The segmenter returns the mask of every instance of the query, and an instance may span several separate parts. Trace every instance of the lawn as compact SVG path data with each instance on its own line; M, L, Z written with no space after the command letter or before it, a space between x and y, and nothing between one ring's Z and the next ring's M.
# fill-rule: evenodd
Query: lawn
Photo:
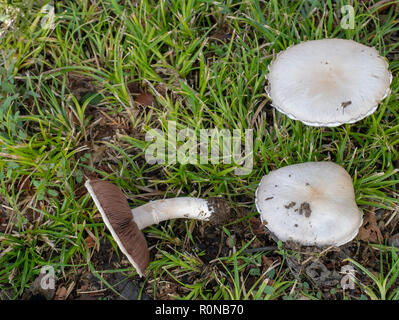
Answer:
M45 296L50 299L327 299L399 299L399 210L399 1L287 1L233 1L162 0L125 1L121 0L45 1L0 0L0 299L32 299ZM350 39L375 48L388 60L393 77L390 95L382 101L376 112L360 121L335 127L312 127L291 119L273 108L266 92L268 67L279 52L302 41L326 38ZM310 161L332 161L344 167L353 179L357 205L363 214L365 223L358 237L345 246L320 251L313 248L289 248L280 242L276 243L262 226L254 203L255 191L262 177L274 169ZM104 179L119 186L133 208L154 200L184 196L201 197L224 197L232 209L232 220L221 227L206 222L183 219L166 221L143 230L150 249L151 262L144 276L140 277L114 241L84 185L85 181L94 178ZM207 129L238 134L238 146L244 151L248 140L251 159L225 159L217 154L203 162L188 143ZM167 157L163 162L148 156L156 134L165 138L166 151L179 149L178 158ZM55 287L44 294L38 288L38 277L43 267L55 273ZM357 272L353 289L342 288L340 273L347 265ZM349 11L340 11L348 3L353 9L353 26L342 24ZM178 142L171 131L179 132Z

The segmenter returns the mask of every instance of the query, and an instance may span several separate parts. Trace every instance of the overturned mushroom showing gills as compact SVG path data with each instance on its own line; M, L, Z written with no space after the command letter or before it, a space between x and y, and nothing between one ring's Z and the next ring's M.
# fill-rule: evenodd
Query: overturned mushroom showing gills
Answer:
M162 221L171 219L180 218L196 219L209 221L214 224L223 224L229 221L230 215L230 209L226 202L221 198L209 198L208 200L189 197L185 197L152 201L137 208L131 209L125 196L117 186L109 182L100 180L87 180L85 185L102 216L103 220L120 249L127 257L130 262L135 268L141 277L144 273L150 261L148 246L144 236L141 230L150 225L157 224Z
M263 223L270 232L281 241L292 241L304 245L312 245L321 247L329 245L340 246L352 240L357 234L362 222L362 216L356 204L352 179L345 169L333 162L308 162L305 163L287 166L276 170L263 177L257 189L255 203Z
M308 125L315 126L338 126L345 123L353 123L375 112L379 104L389 93L392 76L388 69L387 59L379 55L378 51L374 48L366 46L351 40L337 39L324 39L307 41L291 46L277 55L276 59L269 65L268 84L267 92L274 107L294 120L299 120Z

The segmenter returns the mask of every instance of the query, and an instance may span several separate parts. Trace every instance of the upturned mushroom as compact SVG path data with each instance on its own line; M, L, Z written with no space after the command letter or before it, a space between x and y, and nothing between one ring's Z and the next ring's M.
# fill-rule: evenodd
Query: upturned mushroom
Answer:
M329 245L340 246L352 240L357 234L362 222L362 216L356 204L354 190L351 177L343 167L331 162L309 162L305 163L287 166L271 172L263 177L257 189L255 202L263 225L279 240L284 242L289 241L303 245L311 245L321 247Z
M145 237L141 230L149 226L165 220L180 218L195 219L209 221L214 224L221 225L229 221L230 215L230 209L226 202L221 198L214 198L204 199L189 197L183 197L161 200L152 201L144 205L131 209L126 197L118 187L110 182L99 180L87 180L85 185L100 213L103 220L120 249L125 254L140 276L142 277L150 261L149 251Z
M337 39L324 39L307 41L291 46L278 54L276 58L269 66L267 93L275 108L295 120L299 120L310 126L323 126L332 127L347 123L354 123L375 112L380 102L389 94L392 75L388 69L388 62L384 57L380 56L377 50L351 40Z

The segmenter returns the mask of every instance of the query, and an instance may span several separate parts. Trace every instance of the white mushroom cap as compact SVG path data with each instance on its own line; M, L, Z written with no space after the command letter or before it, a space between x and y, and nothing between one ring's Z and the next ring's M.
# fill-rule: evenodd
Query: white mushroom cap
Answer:
M287 166L276 170L263 177L256 192L255 202L263 224L281 241L293 241L305 245L325 246L330 245L340 246L352 240L357 234L362 222L362 216L356 204L354 190L351 178L344 168L332 162L309 162L305 163Z
M353 123L373 113L377 109L378 105L389 93L392 76L388 69L388 64L385 58L380 56L376 49L361 44L351 40L337 39L324 39L303 42L292 46L279 54L269 66L268 83L267 91L274 107L291 118L312 126L336 126L346 123Z

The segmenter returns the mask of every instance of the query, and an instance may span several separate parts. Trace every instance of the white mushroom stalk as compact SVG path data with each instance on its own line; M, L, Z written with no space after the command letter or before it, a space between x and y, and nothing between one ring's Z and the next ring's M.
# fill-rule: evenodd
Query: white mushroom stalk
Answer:
M206 199L191 197L177 197L179 198L174 198L151 201L141 206L131 209L132 218L140 230L144 229L149 226L158 224L163 221L167 220L183 218L188 219L193 219L207 221L216 219L220 220L220 216L229 211L223 199L221 198L212 198ZM86 180L85 186L99 209L101 206L96 194L93 190L90 184L90 180ZM219 216L216 218L215 215ZM224 210L224 212L219 211Z
M131 210L134 219L140 230L144 229L151 225L157 224L163 221L168 220L181 218L203 220L208 221L214 212L214 208L209 204L208 200L190 197L181 197L177 198L173 198L169 199L152 201L144 205L135 208Z
M230 220L230 209L226 202L221 198L215 198L203 199L191 197L184 197L152 201L144 205L131 209L126 197L118 187L110 182L99 180L87 180L85 185L100 213L104 222L121 250L125 254L140 276L144 274L150 260L147 244L144 235L140 230L166 220L181 218L202 220L209 221L213 224L217 224L222 225Z

